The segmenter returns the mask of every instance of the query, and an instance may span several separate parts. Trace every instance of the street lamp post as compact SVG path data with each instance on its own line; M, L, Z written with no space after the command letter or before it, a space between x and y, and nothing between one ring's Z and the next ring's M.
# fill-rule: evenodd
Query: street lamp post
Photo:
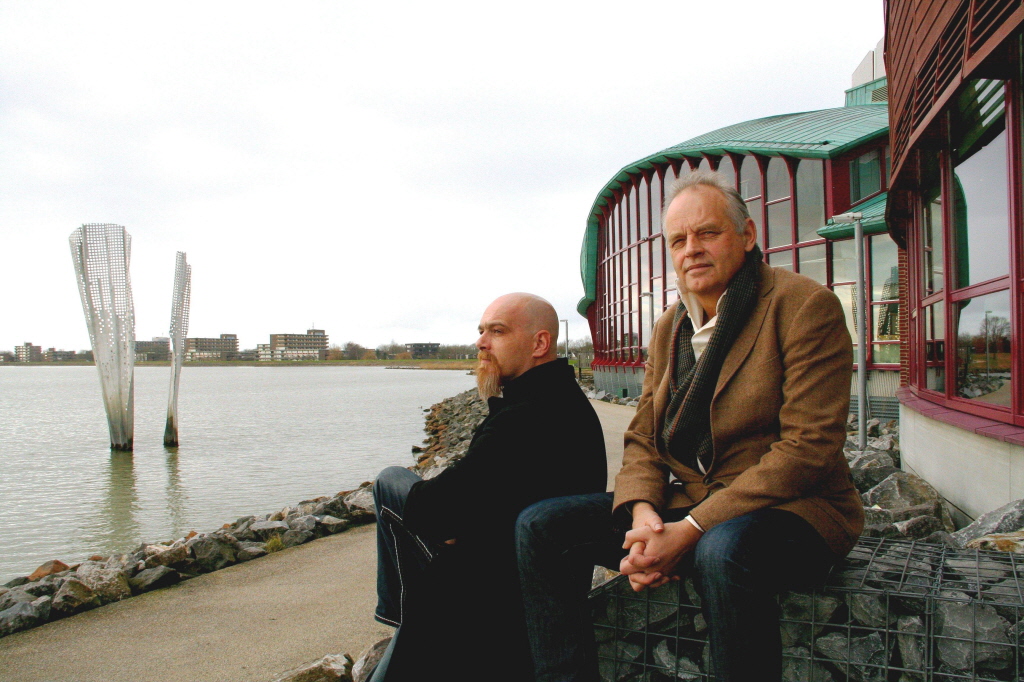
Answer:
M864 243L861 212L851 212L831 217L834 223L847 224L854 223L855 258L857 262L857 277L855 291L856 324L858 341L857 355L858 375L858 445L862 452L866 447L866 409L867 403L866 336L866 307Z

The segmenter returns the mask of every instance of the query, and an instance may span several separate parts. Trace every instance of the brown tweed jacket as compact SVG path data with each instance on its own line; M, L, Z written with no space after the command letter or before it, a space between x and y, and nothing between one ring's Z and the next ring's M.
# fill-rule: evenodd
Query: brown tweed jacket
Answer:
M669 362L673 320L678 302L669 307L656 324L651 340L643 389L636 415L625 435L623 466L616 478L614 505L617 514L628 502L647 500L660 510L692 507L690 514L706 530L731 518L769 506L791 511L808 521L839 556L851 550L864 525L863 507L843 454L851 387L852 347L841 306L835 294L807 277L762 265L758 302L723 363L711 407L711 426L715 455L706 476L672 459L660 437L669 400Z

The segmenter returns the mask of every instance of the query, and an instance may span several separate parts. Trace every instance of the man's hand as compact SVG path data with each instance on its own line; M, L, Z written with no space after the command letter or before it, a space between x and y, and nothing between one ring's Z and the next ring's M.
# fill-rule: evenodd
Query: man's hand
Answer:
M457 541L457 539L453 538L445 541L444 542L445 545L455 545Z
M633 589L638 592L647 587L659 587L669 581L678 562L695 547L702 534L690 523L684 520L676 523L662 524L662 530L656 531L645 524L638 525L635 520L633 530L627 532L623 545L624 549L630 549L630 553L620 562L620 572L627 575Z
M636 501L631 508L633 530L646 528L655 533L662 533L665 527L659 514L651 503L644 501ZM645 556L645 542L636 542L631 545L623 545L630 550L628 557L632 566L637 569L644 568L654 563L658 557L651 557Z

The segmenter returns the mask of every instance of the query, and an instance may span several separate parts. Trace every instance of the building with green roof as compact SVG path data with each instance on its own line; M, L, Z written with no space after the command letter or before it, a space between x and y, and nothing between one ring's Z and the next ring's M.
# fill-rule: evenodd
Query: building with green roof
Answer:
M871 372L869 403L878 416L896 416L900 355L898 323L898 248L886 231L885 213L889 172L889 133L886 83L878 55L869 54L867 74L861 64L844 107L771 116L719 128L633 162L616 173L598 193L589 214L581 254L581 273L585 292L577 310L589 320L595 352L592 366L596 388L621 397L639 397L649 333L661 312L678 297L673 269L660 230L665 188L696 169L717 170L735 182L758 228L758 240L768 264L803 274L833 289L843 303L853 335L855 262L851 226L833 225L829 217L852 210L864 213L866 272L870 301L868 362Z

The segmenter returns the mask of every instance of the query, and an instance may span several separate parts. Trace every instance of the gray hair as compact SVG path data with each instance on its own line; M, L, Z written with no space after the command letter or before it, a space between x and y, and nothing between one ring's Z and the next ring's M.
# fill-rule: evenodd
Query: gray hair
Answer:
M720 192L725 202L726 213L738 233L743 234L746 228L746 222L750 217L746 202L726 176L716 171L698 169L676 180L668 187L662 212L662 221L664 230L664 218L672 201L683 191L700 186L712 188Z

